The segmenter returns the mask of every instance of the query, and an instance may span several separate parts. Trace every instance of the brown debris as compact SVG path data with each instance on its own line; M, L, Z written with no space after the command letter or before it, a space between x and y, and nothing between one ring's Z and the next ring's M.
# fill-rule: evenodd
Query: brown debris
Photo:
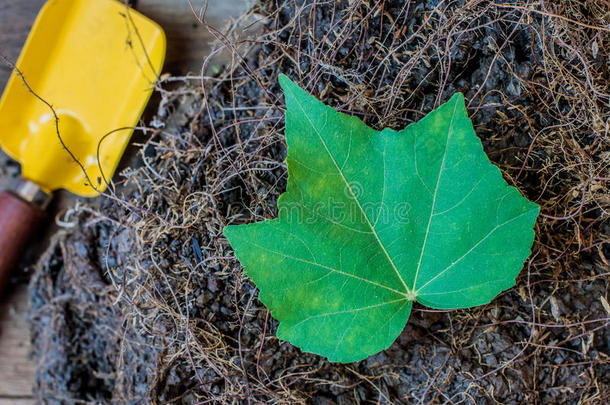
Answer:
M263 25L262 33L249 41L213 29L221 47L232 53L234 63L218 75L160 80L162 103L141 150L139 167L127 170L99 207L77 207L69 219L79 225L59 235L39 266L31 288L34 341L40 366L35 389L38 398L57 404L66 398L97 402L327 404L375 403L607 403L610 399L610 320L606 308L608 296L610 141L610 8L601 1L537 1L514 4L505 1L365 0L317 2L288 0L260 2L250 14ZM485 307L448 312L416 307L403 333L388 350L356 364L338 365L304 352L274 338L276 323L257 299L256 287L245 277L221 231L229 223L244 223L275 217L277 197L285 190L286 175L281 92L276 78L285 72L319 98L341 110L358 115L370 126L401 128L418 119L458 91L464 92L475 127L491 160L501 168L507 180L542 207L532 254L515 286Z

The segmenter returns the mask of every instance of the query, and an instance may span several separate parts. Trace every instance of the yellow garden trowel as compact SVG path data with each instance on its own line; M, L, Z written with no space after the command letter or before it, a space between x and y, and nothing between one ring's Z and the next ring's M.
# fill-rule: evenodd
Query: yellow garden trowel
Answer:
M81 196L92 197L103 191L120 160L123 152L152 92L164 61L166 44L164 32L157 24L116 0L48 0L36 20L0 101L0 144L6 153L21 163L22 177L13 189L0 194L0 290L4 285L42 215L53 191L62 188Z

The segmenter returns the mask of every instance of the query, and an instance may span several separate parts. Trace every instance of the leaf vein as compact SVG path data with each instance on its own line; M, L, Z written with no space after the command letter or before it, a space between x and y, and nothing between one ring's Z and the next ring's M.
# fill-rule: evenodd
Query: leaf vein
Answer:
M452 114L446 141L445 150L444 148L443 157L439 171L435 187L431 209L425 235L417 266L413 283L413 290L417 291L416 285L419 273L425 252L430 231L431 224L434 216L434 212L436 204L439 187L446 160L447 152L453 129L453 124L458 103L457 100L454 104L454 110Z
M345 276L353 278L363 282L371 284L376 286L393 292L400 295L405 296L405 292L397 290L383 284L357 276L353 274L345 272L323 264L292 256L282 252L267 248L267 247L248 241L248 243L258 248L277 255L300 262L314 266L326 269Z
M480 240L470 248L470 249L454 262L450 265L437 274L423 285L416 291L420 291L433 281L442 275L465 258L498 229L512 222L529 213L529 211L527 211L513 218L495 226Z
M395 300L389 301L364 307L350 309L346 310L330 312L313 315L306 318L289 327L293 328L298 326L303 323L304 323L313 319L330 316L356 312L364 311L380 307L397 303L402 301L406 301L406 298L403 298Z
M298 98L294 97L293 98L310 124L312 128L322 143L331 160L338 171L353 198L372 231L373 234L399 279L408 293L411 291L402 277L396 266L379 237L373 225L368 217L350 184L347 180L343 172L339 166L335 158L330 151L324 139L303 107ZM328 117L328 111L325 116Z
M413 147L414 163L416 175L421 183L431 196L433 193L423 179L419 171L417 155L417 134L416 132L413 138Z
M485 175L480 178L479 180L471 189L459 202L455 204L451 207L443 211L434 214L434 216L439 216L455 209L465 202L468 198L474 191L482 181L485 177Z
M311 213L316 216L327 221L328 222L333 224L334 225L342 227L348 230L356 233L367 234L372 234L372 232L368 231L363 231L349 226L341 223L332 219L331 218L321 214L304 203L303 206L306 209Z
M385 144L384 142L383 159L383 183L382 194L380 204L378 208L374 226L376 228L378 224L378 222L381 217L382 212L385 205L384 203L387 184L387 177L386 156L386 152L387 144L386 146L387 140Z
M421 296L426 297L424 296L439 295L445 295L460 292L465 291L483 286L489 284L501 281L505 281L507 279L495 279L493 280L488 280L484 282L458 289L449 291L438 292L421 294Z

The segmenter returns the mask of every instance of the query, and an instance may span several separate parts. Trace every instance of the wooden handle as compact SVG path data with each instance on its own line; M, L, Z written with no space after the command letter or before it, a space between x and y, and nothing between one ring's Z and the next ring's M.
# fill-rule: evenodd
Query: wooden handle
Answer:
M0 194L0 293L5 288L10 278L11 274L17 265L20 258L26 248L31 236L36 230L43 216L43 212L19 197L15 194L9 191L5 191Z

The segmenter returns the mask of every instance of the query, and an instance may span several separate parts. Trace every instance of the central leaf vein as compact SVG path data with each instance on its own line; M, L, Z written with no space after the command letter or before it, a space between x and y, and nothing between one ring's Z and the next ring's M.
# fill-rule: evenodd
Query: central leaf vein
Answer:
M443 156L439 170L435 187L431 209L422 247L415 274L413 284L413 291L417 291L416 285L426 248L432 222L436 205L438 193L440 186L442 174L444 170L449 144L453 129L453 124L458 102L456 100L450 122Z
M309 122L312 128L317 135L338 172L349 191L354 201L357 205L371 230L376 240L383 251L388 261L406 290L400 294L410 295L412 291L407 285L385 247L382 242L376 230L357 197L353 189L344 174L341 168L333 155L329 149L328 146L308 114L303 107L298 98L294 97L294 100L301 110L303 114Z

